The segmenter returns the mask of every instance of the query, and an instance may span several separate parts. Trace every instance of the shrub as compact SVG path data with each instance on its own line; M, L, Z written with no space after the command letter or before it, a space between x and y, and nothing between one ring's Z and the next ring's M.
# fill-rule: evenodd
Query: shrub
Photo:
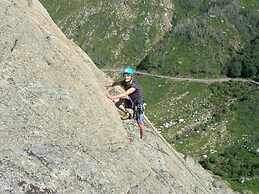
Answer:
M256 82L259 82L259 74L257 74L254 79Z
M237 60L233 60L233 62L231 62L231 63L226 66L228 66L227 75L229 77L234 77L232 78L239 77L241 76L242 63L241 62Z
M243 61L242 65L241 76L245 78L247 78L254 77L257 73L257 69L255 65L251 63L249 62L251 61L246 60L244 61Z

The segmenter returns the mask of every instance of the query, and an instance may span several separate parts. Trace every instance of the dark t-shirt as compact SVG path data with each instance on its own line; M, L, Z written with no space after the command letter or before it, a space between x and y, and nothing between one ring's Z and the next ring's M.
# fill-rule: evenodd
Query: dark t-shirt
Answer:
M137 81L133 80L131 84L131 85L128 86L126 82L124 80L120 82L120 85L124 87L125 91L131 88L135 88L135 90L131 95L130 93L129 97L132 103L136 104L141 102L143 101L142 96L142 90L140 85Z

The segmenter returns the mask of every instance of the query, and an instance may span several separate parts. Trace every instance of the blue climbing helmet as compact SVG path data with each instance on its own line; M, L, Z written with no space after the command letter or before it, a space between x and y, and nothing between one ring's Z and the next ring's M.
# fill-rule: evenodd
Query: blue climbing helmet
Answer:
M125 69L124 67L123 74L129 74L133 75L134 73L133 69L129 67L126 67Z

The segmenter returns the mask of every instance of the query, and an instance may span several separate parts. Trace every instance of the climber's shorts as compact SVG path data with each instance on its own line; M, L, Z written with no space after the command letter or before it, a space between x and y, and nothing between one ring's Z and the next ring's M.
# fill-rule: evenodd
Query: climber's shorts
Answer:
M144 117L145 105L144 101L143 101L139 103L135 106L136 118L136 119L138 123L143 122Z
M143 122L144 116L144 112L143 112L138 109L137 110L136 115L136 119L138 123Z
M133 108L132 106L132 102L128 99L125 98L124 104L125 108L128 108L133 109L134 113L134 116L138 123L143 122L144 116L144 108L145 110L144 102L141 103L137 105Z

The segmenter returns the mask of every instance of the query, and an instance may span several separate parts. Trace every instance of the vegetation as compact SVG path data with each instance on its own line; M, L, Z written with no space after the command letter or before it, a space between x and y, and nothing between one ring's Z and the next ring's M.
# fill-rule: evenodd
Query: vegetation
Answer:
M98 67L121 67L129 64L135 69L164 75L209 78L215 77L252 78L258 82L259 78L258 21L259 23L258 0L193 0L179 1L171 0L172 8L169 0L166 5L161 6L158 1L100 1L92 0L88 1L78 0L72 2L67 0L40 0L47 9L54 20L58 24L65 34L81 47L93 60ZM234 81L209 85L201 83L183 82L175 82L170 80L138 76L135 78L141 82L147 104L146 114L156 127L171 145L184 154L194 156L207 169L227 180L236 191L249 190L255 193L259 193L258 168L259 143L258 139L259 113L259 104L258 85ZM168 21L173 25L169 28L163 25Z
M167 11L159 2L149 3L142 1L137 2L133 1L100 1L92 0L88 1L80 0L73 1L63 0L41 0L41 2L49 12L53 19L67 36L80 46L93 60L98 67L111 66L123 66L126 64L134 64L138 63L157 40L161 39L167 28L161 28L165 23L162 19Z
M201 160L202 165L206 168L210 170L215 174L219 175L227 180L231 180L233 187L237 189L240 188L241 183L237 184L243 176L245 181L242 186L245 187L249 187L255 192L259 192L259 187L255 185L257 179L259 174L258 166L259 144L258 138L259 134L258 128L259 124L258 117L259 119L259 97L258 88L252 85L248 85L244 83L230 82L223 85L218 84L211 86L211 89L213 94L211 100L214 106L214 120L218 122L225 120L229 122L226 125L226 132L229 136L226 142L221 142L216 148L217 152L211 153L207 151L207 158Z
M259 75L259 54L258 56L259 50L259 37L256 37L255 39L251 41L251 44L250 44L239 53L236 56L232 57L230 61L226 63L226 75L229 77L238 77L249 78L253 78Z
M236 190L249 190L255 193L259 193L258 180L259 173L258 169L259 163L258 159L259 151L259 133L258 129L259 123L259 94L258 87L254 84L249 84L242 82L232 81L224 83L219 83L210 85L186 82L175 83L175 82L168 80L167 81L155 78L141 77L137 77L145 89L144 97L147 103L147 109L146 114L156 127L173 147L185 155L190 155L198 159L203 167L220 176L231 184L232 188ZM239 181L243 178L245 183ZM181 117L184 121L180 122ZM162 100L159 94L163 96Z
M212 76L216 77L226 75L232 77L253 77L258 75L258 53L258 37L258 28L259 14L256 8L259 2L253 1L246 2L240 1L196 1L191 0L187 1L174 1L175 11L173 22L173 27L171 31L167 32L163 39L157 43L139 64L138 69L147 71L176 76L177 75L193 76L197 77Z

